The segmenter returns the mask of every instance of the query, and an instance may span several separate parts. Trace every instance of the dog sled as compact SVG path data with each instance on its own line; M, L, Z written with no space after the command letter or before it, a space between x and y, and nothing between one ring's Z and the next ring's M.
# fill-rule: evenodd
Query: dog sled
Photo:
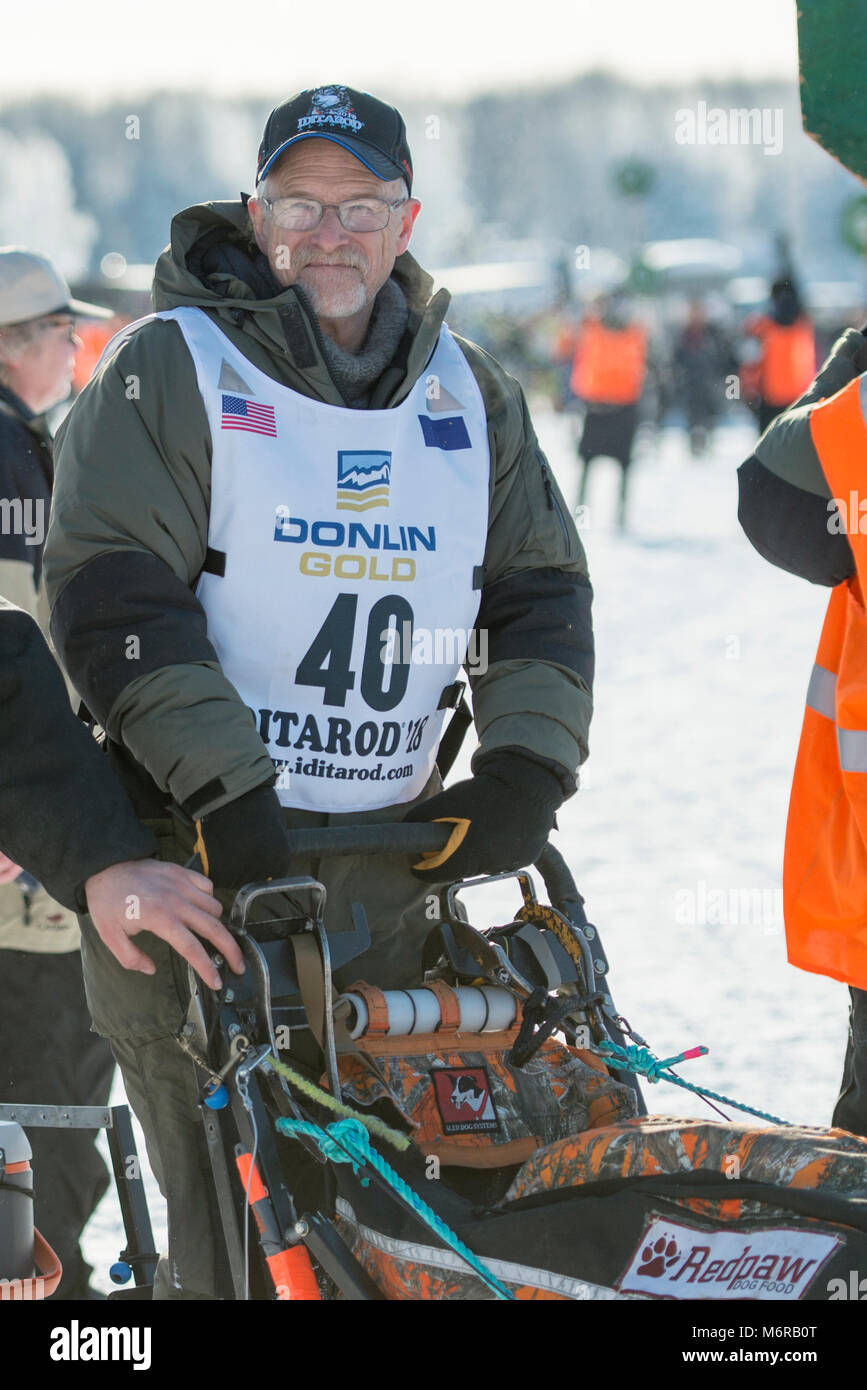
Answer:
M734 1299L783 1301L832 1299L854 1269L867 1271L867 1140L836 1130L648 1115L638 1072L670 1076L669 1063L656 1063L614 1005L605 950L561 854L548 844L533 869L445 886L420 965L418 987L382 991L362 979L338 993L332 977L363 955L371 940L363 903L353 903L350 922L329 922L323 884L297 876L244 887L230 914L248 969L214 994L190 969L190 1004L178 1041L199 1071L202 1119L221 1221L230 1299L288 1301ZM443 847L442 826L397 824L304 830L294 834L298 854L418 854ZM148 1298L156 1260L142 1184L119 1166L132 1141L126 1133L115 1164L128 1243L111 1276L129 1283L110 1298ZM481 932L472 927L460 891L508 879L516 885L513 921ZM545 886L548 902L537 895L536 875Z

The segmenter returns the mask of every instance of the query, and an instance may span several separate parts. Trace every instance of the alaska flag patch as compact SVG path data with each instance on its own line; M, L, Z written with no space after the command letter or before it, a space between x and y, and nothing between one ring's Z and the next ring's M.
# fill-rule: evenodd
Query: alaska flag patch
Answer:
M464 419L460 416L451 416L432 419L426 416L418 415L426 447L435 447L448 451L472 448Z

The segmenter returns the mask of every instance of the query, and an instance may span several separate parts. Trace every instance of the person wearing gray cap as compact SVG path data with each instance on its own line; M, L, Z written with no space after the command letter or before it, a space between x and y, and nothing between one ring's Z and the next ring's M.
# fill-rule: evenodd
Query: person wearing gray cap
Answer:
M76 317L111 318L110 310L74 299L64 278L47 257L16 246L0 247L0 595L39 618L40 601L42 556L53 482L52 445L44 413L65 399L69 392L78 341L75 332Z
M47 257L17 246L0 247L0 595L46 626L42 558L53 484L52 441L44 413L68 396L77 346L75 322L78 315L108 316L103 308L74 301L64 278ZM4 1099L105 1105L109 1095L114 1062L103 1041L91 1033L81 977L79 928L75 912L51 896L45 887L6 855L0 855L0 1003L3 1061L0 1076ZM105 1167L87 1131L70 1136L47 1129L29 1133L39 1174L39 1218L55 1243L65 1271L57 1298L87 1298L90 1269L80 1252L79 1237L107 1183ZM22 1036L14 1027L22 999L27 1001L40 1042L35 1048L31 1029ZM45 696L41 685L30 693L36 705Z
M107 1043L91 1032L81 973L80 934L76 913L89 903L113 938L119 937L117 901L122 907L133 877L141 876L141 894L153 899L135 926L151 925L160 911L173 932L179 926L165 899L168 888L190 891L185 880L173 886L159 882L161 866L147 864L157 842L138 822L108 766L73 715L60 674L31 619L43 616L42 553L52 488L52 444L43 413L67 396L76 350L75 320L80 317L110 317L110 311L73 299L63 278L47 257L16 247L0 247L0 692L3 704L0 780L0 1101L105 1106L115 1066ZM29 1129L34 1160L37 1220L64 1265L57 1300L90 1298L89 1269L80 1249L80 1236L107 1184L106 1168L95 1147L93 1131ZM75 889L87 879L88 897ZM44 876L51 893L33 874ZM141 857L145 867L126 862Z
M59 431L58 483L46 558L53 635L63 664L107 733L110 751L170 857L183 864L195 846L225 903L246 882L313 872L327 888L329 922L348 921L353 901L364 902L371 926L371 949L334 978L339 989L360 976L383 989L420 983L432 885L533 862L586 754L592 674L591 590L579 539L536 438L521 388L486 352L453 334L444 320L449 298L408 252L419 204L404 121L396 109L368 93L330 83L294 95L270 113L260 146L254 196L189 208L177 215L154 279L155 316L118 336ZM231 1298L205 1136L197 1108L200 1079L176 1041L189 1001L165 971L146 993L107 957L83 918L85 970L96 1026L110 1038L168 1205L169 1254L156 1271L155 1298ZM454 822L447 848L416 865L350 856L313 862L291 854L291 829L343 820L400 821L407 817ZM469 776L442 791L442 726L460 700L462 667L470 679L478 747ZM412 637L427 634L427 655Z

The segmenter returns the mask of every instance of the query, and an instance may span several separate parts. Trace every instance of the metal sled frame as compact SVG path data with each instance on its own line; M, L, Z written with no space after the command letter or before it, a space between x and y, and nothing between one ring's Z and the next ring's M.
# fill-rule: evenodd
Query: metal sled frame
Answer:
M203 1082L201 1110L232 1286L223 1295L237 1300L300 1297L282 1278L292 1252L302 1245L347 1300L383 1300L382 1294L347 1247L330 1219L318 1210L299 1211L285 1176L273 1123L275 1117L309 1118L285 1081L266 1065L288 1028L292 1050L324 1057L332 1093L340 1096L329 998L331 972L364 953L370 938L363 906L353 903L351 930L325 932L325 889L315 879L292 877L244 887L233 904L230 926L240 943L248 969L242 977L231 976L218 996L206 991L191 970L191 1004L179 1042L199 1067ZM562 856L549 844L537 862L552 903L567 920L579 945L587 990L601 999L595 1007L594 1030L622 1044L627 1023L616 1012L607 984L608 963L596 929L587 922L582 899ZM311 855L413 854L441 848L449 832L436 824L334 827L293 833L295 852ZM319 1047L301 1000L299 938L306 938L305 952L316 942L326 983L325 1028ZM526 897L527 874L499 874L449 886L441 894L444 921L460 922L455 890L517 876ZM292 905L292 914L256 921L257 910L268 906L277 894ZM501 969L500 979L523 983L500 945L491 945ZM646 1113L637 1078L620 1071L619 1079L635 1086L641 1113ZM312 1141L297 1140L318 1164L325 1163ZM257 1242L262 1258L251 1262L250 1245ZM380 1181L373 1169L361 1169L361 1176Z
M370 939L361 905L353 906L353 931L327 936L324 929L325 890L315 879L294 877L246 886L234 900L230 926L240 944L248 970L209 999L191 971L191 1004L180 1041L206 1077L200 1104L232 1287L226 1294L238 1300L268 1297L293 1298L290 1253L302 1244L347 1299L375 1300L382 1297L328 1220L317 1211L299 1213L283 1173L273 1123L275 1114L301 1118L302 1113L283 1079L263 1066L267 1058L278 1055L277 1030L305 1032L315 1047L301 1000L292 944L293 937L313 935L322 956L329 985L331 970L366 950ZM297 911L292 915L254 923L252 910L277 896L288 898ZM257 1241L263 1260L256 1265L249 1258L251 1240ZM329 1076L336 1077L336 1063L327 1051Z
M150 1218L129 1106L125 1104L113 1107L44 1105L12 1103L0 1105L0 1120L16 1122L25 1128L42 1128L106 1130L112 1170L119 1201L126 1239L126 1244L111 1272L113 1281L123 1284L133 1277L134 1285L128 1289L119 1289L108 1295L110 1299L149 1298L158 1256L155 1250ZM34 1181L38 1188L38 1173Z
M237 1300L317 1296L299 1292L292 1261L301 1246L348 1301L380 1301L385 1298L345 1244L330 1218L317 1210L299 1210L284 1174L275 1117L308 1118L285 1081L265 1065L289 1031L292 1053L314 1066L323 1054L332 1094L340 1096L330 990L332 972L366 952L371 940L362 904L352 903L350 930L325 931L325 889L315 878L292 877L244 887L233 904L229 926L239 940L248 970L240 978L229 973L219 994L208 991L190 968L190 1005L177 1042L198 1066L202 1083L200 1109L230 1278L221 1296ZM0 1118L31 1127L106 1129L127 1244L110 1272L114 1282L135 1282L110 1294L110 1299L150 1299L157 1259L129 1106L89 1107L0 1104ZM597 998L592 1021L597 1040L605 1034L622 1045L628 1025L616 1012L607 984L608 964L597 930L587 921L581 896L561 855L548 844L536 862L552 904L567 921L579 948L586 991ZM292 836L294 852L306 855L418 855L443 848L449 831L438 824L385 824L296 831ZM445 887L440 892L442 922L456 933L466 922L456 896L458 890L516 877L525 899L535 900L528 873L488 875ZM301 995L301 959L315 950L323 971L322 1038L314 1037ZM484 950L492 977L530 989L500 943L492 940ZM312 1140L293 1140L318 1164L326 1164ZM281 898L285 916L260 917L276 896ZM635 1086L641 1113L646 1113L637 1078L619 1071L618 1078ZM576 1020L590 1015L579 1012L564 1021L563 1032L574 1037ZM359 1176L381 1183L374 1170L362 1167ZM478 966L466 957L468 974L478 974ZM251 1259L252 1244L259 1246L261 1259ZM460 964L461 946L452 947Z

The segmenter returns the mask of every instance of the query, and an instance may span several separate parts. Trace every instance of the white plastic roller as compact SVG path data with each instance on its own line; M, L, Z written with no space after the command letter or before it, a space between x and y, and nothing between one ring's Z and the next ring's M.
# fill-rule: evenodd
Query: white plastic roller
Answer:
M455 989L460 1013L459 1031L470 1033L500 1032L512 1026L516 1015L516 999L503 987L485 986L460 986ZM403 1036L435 1032L441 1021L440 1001L433 991L424 988L383 991L388 1013L387 1036ZM349 1029L352 1039L360 1038L367 1029L369 1018L367 1004L361 995L350 991L341 997L351 1001L355 1021Z

